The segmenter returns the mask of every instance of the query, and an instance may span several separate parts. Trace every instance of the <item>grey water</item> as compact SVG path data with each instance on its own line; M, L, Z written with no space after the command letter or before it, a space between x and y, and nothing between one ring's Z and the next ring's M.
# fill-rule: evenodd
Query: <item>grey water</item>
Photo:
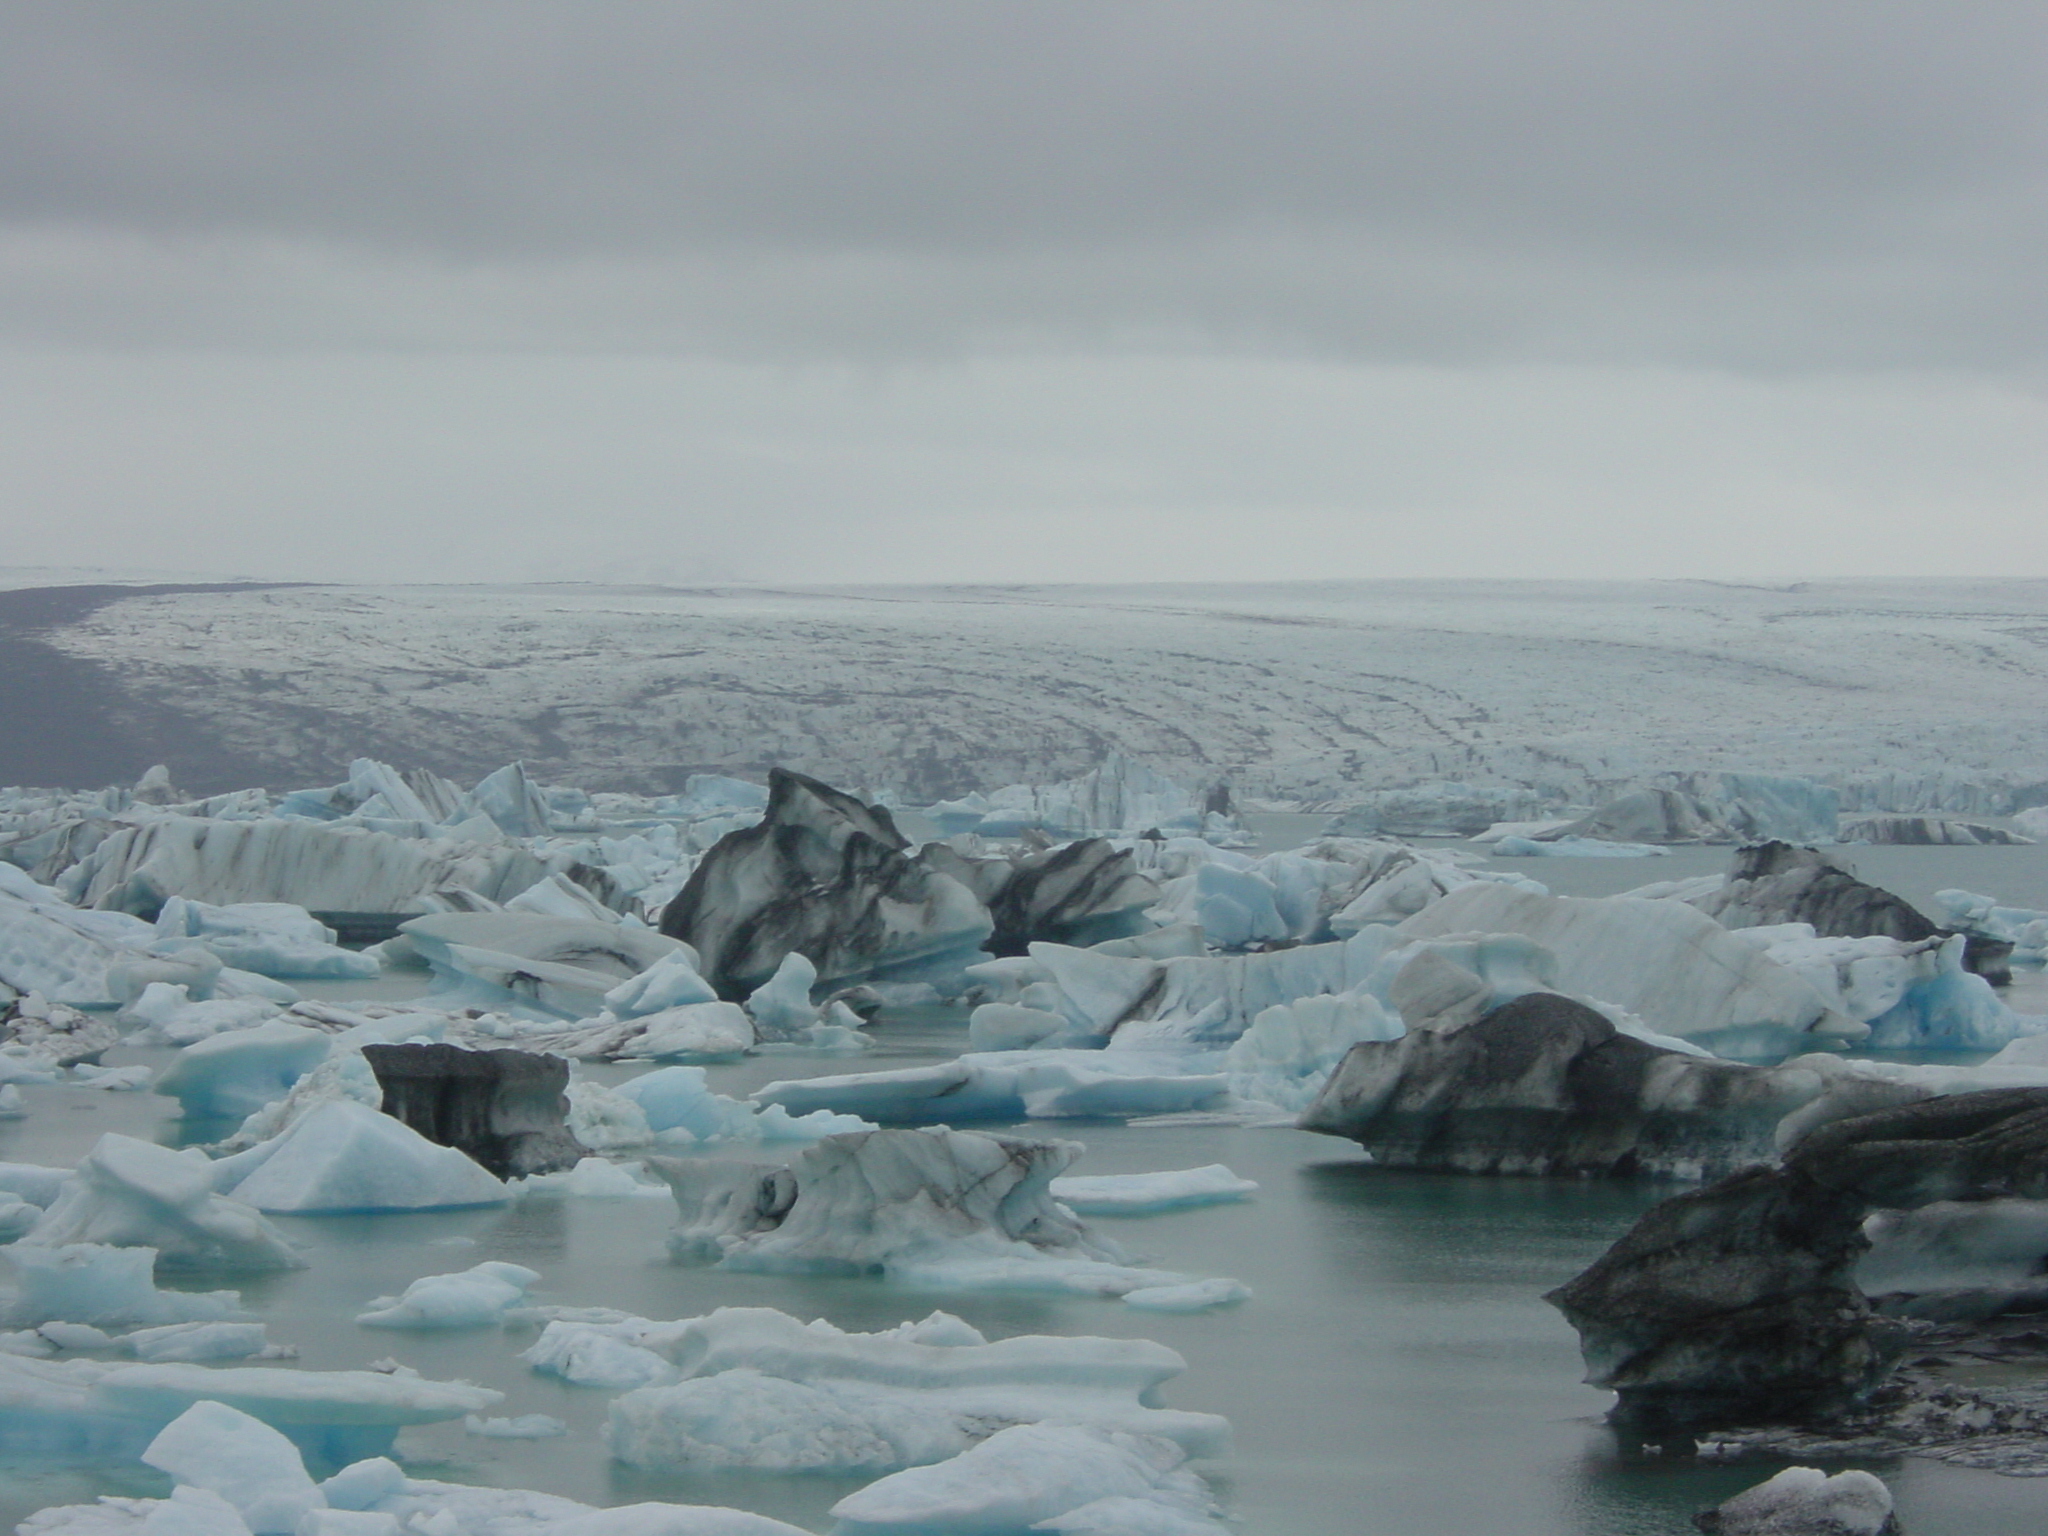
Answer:
M398 1445L414 1476L550 1491L599 1505L655 1499L735 1505L825 1532L829 1507L860 1480L828 1477L650 1475L610 1463L600 1437L610 1395L531 1374L516 1358L532 1327L427 1334L359 1328L354 1315L420 1276L502 1258L540 1271L536 1300L685 1318L724 1305L768 1306L853 1329L877 1329L944 1308L996 1337L1024 1333L1157 1338L1185 1355L1189 1370L1162 1390L1167 1405L1223 1413L1236 1427L1233 1453L1199 1467L1245 1536L1666 1536L1690 1531L1690 1515L1769 1475L1778 1463L1709 1467L1619 1444L1602 1423L1609 1396L1583 1385L1575 1335L1540 1296L1584 1267L1671 1185L1415 1175L1374 1168L1352 1144L1289 1129L1067 1121L992 1128L1083 1143L1075 1172L1133 1172L1223 1162L1262 1186L1251 1202L1096 1224L1145 1263L1248 1282L1254 1297L1242 1306L1190 1317L1142 1313L1093 1297L920 1292L875 1280L742 1275L672 1264L662 1241L676 1214L670 1201L531 1198L500 1210L276 1220L304 1247L308 1269L239 1285L275 1341L298 1346L307 1369L358 1368L387 1357L433 1377L471 1379L507 1393L494 1415L550 1413L570 1425L560 1439L511 1441L472 1437L458 1423L404 1431ZM1906 1536L2035 1536L2048 1527L2048 1483L1908 1459L1863 1463L1893 1486ZM221 1134L220 1127L181 1126L169 1100L59 1085L25 1088L28 1118L0 1125L0 1159L70 1164L106 1129L177 1143ZM1950 884L2048 907L2048 849L1856 849L1864 875L1920 900ZM714 1087L738 1095L768 1080L939 1061L965 1048L961 1010L927 1009L883 1019L865 1056L761 1056L711 1070ZM143 1469L12 1466L0 1470L0 1521L103 1493L163 1493L166 1485ZM1662 859L1516 861L1556 890L1589 893L1723 867L1727 850L1696 850ZM132 1047L108 1060L168 1060ZM607 1081L640 1069L594 1068ZM788 1155L739 1147L719 1155Z

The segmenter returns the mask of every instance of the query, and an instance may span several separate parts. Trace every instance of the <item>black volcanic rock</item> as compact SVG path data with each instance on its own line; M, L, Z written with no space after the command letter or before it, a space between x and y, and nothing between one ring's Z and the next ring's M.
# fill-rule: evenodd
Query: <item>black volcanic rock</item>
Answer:
M445 1044L370 1044L362 1050L384 1092L382 1110L435 1143L459 1149L500 1178L513 1178L570 1167L589 1153L566 1128L568 1064L562 1057L520 1050L472 1050Z
M992 925L982 902L959 881L912 856L888 812L811 778L778 768L769 773L769 803L760 824L728 834L709 850L662 916L661 933L691 943L703 958L702 973L725 999L739 1001L771 977L788 953L800 952L817 967L819 985L840 985L959 952L961 961L972 961Z
M1884 1379L1904 1342L1904 1326L1877 1316L1853 1282L1854 1263L1868 1247L1861 1224L1872 1209L1910 1210L1932 1202L2048 1197L2048 1089L2011 1089L1928 1099L1821 1126L1802 1139L1779 1168L1755 1167L1655 1206L1591 1268L1548 1295L1579 1332L1590 1381L1618 1392L1617 1419L1646 1429L1821 1420L1852 1409Z

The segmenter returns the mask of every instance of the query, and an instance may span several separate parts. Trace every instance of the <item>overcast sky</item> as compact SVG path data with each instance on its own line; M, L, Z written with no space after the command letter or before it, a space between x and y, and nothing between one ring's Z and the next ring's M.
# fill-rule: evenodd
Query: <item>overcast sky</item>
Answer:
M646 3L0 0L0 564L108 565L331 579L1020 580L1448 575L1784 576L2048 573L2048 6L1949 0L1317 3L1093 0Z

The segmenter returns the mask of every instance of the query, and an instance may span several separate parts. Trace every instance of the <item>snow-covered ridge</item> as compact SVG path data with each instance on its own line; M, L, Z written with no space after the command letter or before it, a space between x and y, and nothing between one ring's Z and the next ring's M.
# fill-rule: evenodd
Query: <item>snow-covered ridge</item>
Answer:
M206 592L120 599L47 637L159 701L203 716L229 749L276 779L317 780L355 751L472 774L519 757L552 781L673 790L690 770L758 777L770 762L918 803L1070 778L1117 750L1188 786L1229 775L1240 794L1326 802L1389 786L1443 780L1532 786L1586 802L1659 771L1749 770L1821 777L1843 788L1842 809L2009 814L2012 787L2039 783L2048 726L2026 703L2048 688L2048 582L1814 583L1781 590L1698 583L1441 582L1031 588L711 589L390 586Z

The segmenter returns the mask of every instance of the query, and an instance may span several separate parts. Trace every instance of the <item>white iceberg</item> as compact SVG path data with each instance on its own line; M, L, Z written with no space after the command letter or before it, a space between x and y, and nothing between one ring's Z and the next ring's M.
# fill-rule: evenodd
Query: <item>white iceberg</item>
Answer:
M153 1282L157 1251L147 1246L118 1247L99 1243L76 1243L46 1248L21 1241L4 1250L17 1275L18 1294L0 1305L0 1318L12 1326L35 1326L55 1321L110 1327L176 1324L232 1318L240 1315L240 1296L232 1291L197 1293L159 1290Z
M1081 1216L1140 1216L1247 1199L1258 1190L1257 1182L1236 1176L1226 1165L1212 1164L1194 1168L1122 1175L1064 1176L1051 1181L1052 1196Z
M297 1447L279 1431L257 1419L215 1401L201 1401L186 1410L162 1430L142 1454L142 1462L172 1475L181 1486L199 1488L218 1495L234 1509L254 1536L294 1536L307 1514L325 1506L325 1499L306 1470Z
M912 1468L878 1480L832 1506L838 1536L1014 1536L1111 1500L1151 1504L1181 1521L1180 1529L1193 1533L1208 1525L1213 1504L1201 1480L1183 1468L1180 1448L1157 1438L1078 1426L1025 1424L1005 1429L960 1456L934 1466Z
M1682 902L1622 897L1599 899L1542 896L1497 885L1475 885L1453 892L1397 928L1397 939L1483 934L1521 934L1553 953L1559 990L1619 1006L1658 1032L1726 1051L1782 1054L1828 1043L1853 1043L1868 1037L1868 1027L1835 1009L1805 978L1769 957L1761 947Z
M909 1283L939 1288L1050 1291L1115 1297L1145 1287L1184 1284L1193 1276L1129 1267L1117 1246L1096 1236L1053 1198L1048 1185L1081 1150L1076 1143L1025 1140L933 1127L831 1136L802 1151L789 1167L651 1159L674 1190L683 1221L670 1240L677 1257L718 1263L723 1268L785 1273L878 1274Z
M220 1191L261 1211L294 1214L442 1209L505 1203L512 1196L505 1185L463 1152L428 1141L399 1120L349 1099L331 1099L314 1106L277 1137L211 1164L211 1175Z
M502 1261L486 1261L464 1272L426 1276L412 1282L399 1297L379 1297L355 1320L362 1326L414 1329L470 1328L500 1325L510 1309L524 1302L527 1288L539 1278L537 1271Z
M374 957L337 946L335 932L300 906L274 902L216 905L173 895L156 915L154 953L174 954L182 947L204 948L229 967L277 978L364 979L380 975L381 967Z
M633 1390L613 1403L606 1437L615 1456L635 1466L877 1474L954 1457L1006 1425L1049 1421L1141 1433L1170 1441L1184 1454L1219 1455L1229 1446L1229 1425L1218 1416L1157 1407L1159 1388L1186 1367L1178 1353L1146 1340L1020 1336L991 1343L968 1325L943 1313L877 1333L850 1332L764 1308L723 1308L705 1317L665 1325L635 1318L639 1351L666 1365L665 1379ZM585 1325L554 1323L546 1351L538 1344L525 1358L563 1360L584 1332L624 1345L619 1325L600 1333Z
M333 1036L276 1018L252 1027L214 1035L188 1044L155 1083L155 1092L178 1100L186 1118L229 1116L244 1119L287 1095L297 1082L326 1058L333 1047Z
M188 1155L115 1133L103 1135L23 1241L42 1248L95 1243L156 1249L159 1267L172 1270L272 1270L304 1267L286 1239L251 1206L215 1192L212 1166L199 1154Z

